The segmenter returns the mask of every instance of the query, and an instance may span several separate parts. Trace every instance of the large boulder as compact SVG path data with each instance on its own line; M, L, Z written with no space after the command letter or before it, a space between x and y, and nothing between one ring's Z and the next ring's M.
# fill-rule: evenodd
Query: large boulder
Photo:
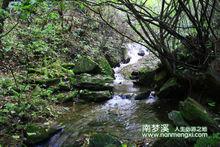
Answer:
M201 125L208 126L208 127L212 132L219 131L220 131L220 127L219 129L218 124L207 111L203 106L196 101L191 98L187 98L185 101L180 103L180 112L184 119L189 123L195 125Z
M86 89L95 91L110 90L110 92L113 88L114 87L110 84L113 82L113 78L109 76L103 75L97 75L93 76L89 74L80 74L82 75L78 75L76 79L77 79L75 83L73 85L74 88L79 89Z
M74 72L77 74L86 73L100 73L101 71L101 70L96 62L89 57L85 56L82 56L78 58L75 62Z
M62 130L62 128L58 126L52 127L48 129L49 128L41 126L34 124L31 124L27 125L26 129L26 133L25 135L27 140L25 142L27 145L32 146L40 143L47 140L55 134Z
M148 98L151 92L150 89L149 91L137 94L134 98L136 100L143 100Z
M108 61L112 68L113 67L117 67L123 59L123 53L125 50L125 48L121 47L122 48L117 48L117 49L113 47L112 48L110 44L107 48L106 46L104 47L105 57Z
M104 75L112 76L113 77L114 76L114 72L111 66L108 61L105 57L100 57L97 61L99 67Z
M110 135L106 134L94 134L96 135L92 135L89 140L89 144L88 147L118 147L122 146L121 142L116 138Z
M83 100L87 102L101 102L111 99L112 95L111 92L106 90L107 91L94 91L84 90L80 90L79 95L79 99Z

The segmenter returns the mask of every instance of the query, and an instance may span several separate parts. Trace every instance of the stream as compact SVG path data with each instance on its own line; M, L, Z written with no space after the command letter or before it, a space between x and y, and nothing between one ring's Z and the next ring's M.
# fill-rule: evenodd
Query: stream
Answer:
M128 143L144 142L146 145L156 139L151 138L143 138L141 131L142 125L147 124L159 124L168 122L167 113L171 111L173 106L169 101L160 100L154 97L148 98L146 95L146 99L142 100L135 100L134 96L139 93L144 92L148 89L141 87L137 87L134 85L132 80L126 80L121 73L121 69L127 66L138 62L139 59L143 58L147 58L149 54L147 49L137 44L132 43L127 45L128 54L131 58L129 63L125 64L121 63L120 66L114 69L115 73L115 79L113 84L114 88L114 96L109 100L103 103L99 104L92 103L86 104L75 104L71 107L69 112L64 115L57 121L64 126L64 130L54 136L45 144L42 146L51 146L55 147L72 145L76 140L80 140L87 137L90 134L95 132L102 133L108 133L119 138L123 142ZM138 55L139 50L143 50L145 54L143 57Z

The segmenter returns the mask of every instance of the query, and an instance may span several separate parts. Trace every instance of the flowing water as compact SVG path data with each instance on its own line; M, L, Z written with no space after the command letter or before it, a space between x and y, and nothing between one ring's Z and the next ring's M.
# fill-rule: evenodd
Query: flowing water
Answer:
M50 139L48 143L49 146L53 146L70 145L81 138L85 138L89 134L96 132L103 133L108 133L112 135L116 136L121 140L125 142L134 142L146 140L145 141L147 144L153 140L149 138L143 138L141 131L141 126L144 124L157 124L164 123L167 119L167 112L171 109L169 104L163 102L157 101L154 97L148 98L144 100L134 100L134 96L138 93L146 91L146 88L135 87L132 80L125 80L123 76L120 72L122 68L127 66L131 64L137 63L139 59L149 56L146 49L136 44L128 44L127 46L128 54L131 58L130 62L126 64L122 64L114 69L115 73L114 90L114 95L111 99L104 103L100 104L76 104L71 107L71 111L61 117L58 121L64 126L64 130ZM138 55L138 52L140 49L145 51L145 56L143 57Z

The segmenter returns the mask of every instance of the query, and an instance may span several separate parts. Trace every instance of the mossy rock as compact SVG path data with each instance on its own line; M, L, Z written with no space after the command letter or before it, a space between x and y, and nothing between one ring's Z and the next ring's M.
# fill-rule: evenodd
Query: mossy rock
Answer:
M87 73L100 73L101 70L96 62L90 58L86 56L82 56L78 58L75 62L75 66L74 71L76 74Z
M93 91L85 90L81 90L79 94L79 98L87 102L101 102L111 99L112 95L109 91Z
M71 92L64 93L60 93L54 96L54 99L61 103L71 102L75 100L74 99L78 96L78 91L69 91Z
M147 69L140 71L134 75L137 77L134 77L138 80L135 82L133 82L137 85L146 86L149 88L153 88L155 83L154 78L154 77L156 73L156 72L154 69L153 71L151 70L148 71Z
M97 75L93 76L88 74L82 74L78 76L77 75L76 80L77 78L76 83L73 84L73 87L79 89L87 89L97 91L107 90L111 90L114 88L111 85L112 81L113 83L113 78L109 76L105 75Z
M121 57L123 56L116 52L107 52L105 55L105 57L108 61L111 66L111 67L115 67L119 65L122 60L123 57ZM109 50L109 49L110 48L106 49ZM114 50L116 49L111 49Z
M98 65L101 69L103 74L113 77L114 76L114 72L111 66L108 61L105 57L100 57L102 58L99 58L97 62L98 62Z
M179 126L188 126L187 122L185 121L180 112L181 111L173 111L169 113L168 114L168 118L173 121L174 125Z
M94 134L96 135L92 135L89 140L89 144L88 147L118 147L122 146L121 142L116 138L110 135L106 134Z
M54 127L47 129L49 128L44 127L34 124L29 124L28 126L27 124L26 131L26 135L27 141L26 139L26 144L30 145L34 145L44 141L48 139L58 132L62 130L63 129L58 127Z
M207 126L213 131L219 130L218 124L217 123L207 111L203 106L196 101L191 98L187 98L185 101L180 103L180 112L184 119L188 121L189 123L197 125L203 125Z
M78 81L83 83L86 82L90 83L99 84L112 83L114 79L112 77L104 75L95 75L95 76L88 74L82 74L79 76L77 76Z

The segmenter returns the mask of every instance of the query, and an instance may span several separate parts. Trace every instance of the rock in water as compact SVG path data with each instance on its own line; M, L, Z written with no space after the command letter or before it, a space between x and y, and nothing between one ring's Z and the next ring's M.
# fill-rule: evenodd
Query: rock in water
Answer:
M131 58L129 57L125 58L122 62L124 64L126 64L130 62Z
M111 99L112 95L109 91L93 91L85 90L81 90L79 96L79 98L86 101L87 102L101 102Z
M138 53L139 56L144 56L145 54L144 50L140 50Z
M150 89L149 91L137 94L134 98L136 100L140 100L147 99L149 96L151 92Z

